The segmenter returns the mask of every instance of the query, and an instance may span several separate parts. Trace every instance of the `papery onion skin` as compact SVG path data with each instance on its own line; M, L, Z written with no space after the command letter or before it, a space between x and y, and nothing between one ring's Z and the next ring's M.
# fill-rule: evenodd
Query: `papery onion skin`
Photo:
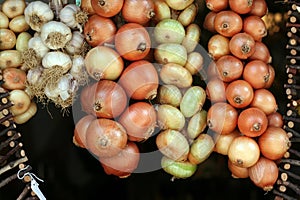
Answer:
M261 109L253 107L249 107L241 111L241 113L239 115L237 125L242 134L243 134L249 137L257 137L263 134L266 130L268 126L268 120L266 115Z
M245 168L234 165L228 158L228 169L230 170L231 174L232 177L235 178L247 178L249 177L249 173L248 168Z
M210 107L208 111L207 118L208 127L216 133L227 134L231 132L235 129L237 124L238 114L237 110L232 106L229 104L225 102L217 102Z
M188 155L190 148L187 140L184 135L180 132L175 130L169 129L168 129L159 133L156 138L156 144L161 153L169 158L170 158L175 161L183 161L187 160Z
M147 140L154 132L156 124L156 112L153 106L149 103L140 101L132 104L123 112L118 120L119 123L123 125L123 126L126 130L128 135L133 137L130 138L135 141L140 141Z
M112 17L116 15L121 11L124 1L125 0L91 0L91 5L95 13L96 13L101 16L109 18L110 17Z
M221 56L216 62L217 71L220 79L225 82L231 82L241 77L243 73L244 65L242 61L236 57L232 55L223 55L225 56Z
M101 157L109 157L114 156L121 152L125 148L127 144L127 134L125 129L122 125L115 121L110 119L100 118L92 121L88 127L86 131L86 147L90 152L90 153L98 158Z
M232 54L239 58L244 60L245 59L249 58L255 51L255 41L252 36L244 32L241 32L236 34L230 39L229 44L229 49Z
M163 156L161 161L161 165L164 171L165 171L173 176L172 180L175 178L181 178L183 179L191 177L196 171L198 165L194 164L191 164L188 160L186 161L175 161L165 156Z
M217 13L214 20L214 29L220 34L226 37L231 37L236 34L240 32L243 28L243 20L240 16L240 15L233 11L229 10L225 10Z
M250 10L249 15L255 15L261 17L262 17L268 13L268 6L266 0L254 0L252 4L253 4L252 7L251 12Z
M269 126L265 132L258 138L258 142L262 155L267 158L273 160L277 160L283 157L284 155L290 147L291 144L289 138L286 133L282 128Z
M266 63L270 63L272 62L272 58L270 54L269 50L265 43L264 43L260 41L256 41L255 44L255 51L249 58L249 60L261 60L265 62Z
M264 88L268 89L273 85L275 78L275 74L276 76L275 72L275 68L270 64L268 64L269 74L269 75L268 79Z
M273 187L277 180L279 171L278 168L278 167L274 161L268 159L261 156L260 158L255 165L249 168L249 177L252 182L257 186L261 188L265 191L270 191L274 188Z
M14 117L15 116L25 113L28 109L31 103L31 100L28 94L23 90L17 89L15 89L10 91L9 99L12 103L13 104L10 108L10 111Z
M252 8L253 4L253 0L230 0L228 1L229 5L229 8L234 11L238 13L239 14L246 14L250 12Z
M206 7L212 11L217 12L219 12L223 10L227 9L228 5L228 0L206 0L205 3L206 3Z
M228 152L228 157L233 164L237 166L247 168L252 166L257 162L260 157L260 150L258 145L256 141L252 138L245 136L237 136L232 142L229 147Z
M255 41L261 41L263 37L267 36L267 28L264 22L261 18L261 17L256 16L252 15L249 16L243 19L243 31L251 35Z
M133 62L128 66L124 70L121 75L118 83L123 87L126 92L128 97L137 100L150 99L150 100L156 97L159 83L159 78L156 70L153 64L148 61L144 60L139 60L134 62Z
M184 128L185 122L185 118L178 108L171 105L165 104L160 104L162 105L157 105L156 109L157 111L157 121L158 125L162 130L171 129L180 131Z
M94 8L93 10L91 3L91 0L81 0L81 3L80 8L84 11L88 13L90 15L95 14Z
M236 129L230 133L226 134L219 134L215 140L216 142L215 141L214 151L220 154L224 155L228 155L228 150L233 139L241 135L241 133Z
M268 121L268 125L271 126L282 128L284 124L283 117L281 113L277 111L273 113L272 113L268 115L267 114Z
M151 0L138 0L140 1L134 0L124 0L124 4L123 4L121 12L124 19L128 22L132 22L141 24L145 24L151 20L155 15L154 10L154 2Z
M211 57L215 60L218 60L221 56L230 54L230 50L229 46L230 42L229 38L226 37L221 35L222 34L215 34L209 39L208 44L208 52Z
M278 109L278 107L276 99L272 92L266 89L262 88L263 89L258 89L254 91L254 96L252 101L250 105L253 107L259 108L260 109L267 115L271 114L277 111Z
M0 50L7 50L11 49L15 46L17 38L15 33L9 29L5 28L1 28L0 31Z
M95 119L96 119L96 117L92 115L86 115L79 119L75 125L73 139L73 143L77 146L82 148L86 148L86 131L91 122Z
M203 28L204 28L212 33L216 33L216 31L214 27L214 20L217 13L218 12L211 11L207 13L204 19L203 24Z
M226 100L226 88L228 84L224 82L220 79L218 77L214 77L209 80L206 87L206 91L207 97L210 101L215 103L216 102L225 102Z
M36 114L37 110L37 106L35 102L33 101L31 101L31 102L28 109L23 113L15 116L13 118L15 123L18 124L23 124L27 122Z
M18 89L22 90L26 88L26 86L25 84L27 79L26 72L18 68L5 68L2 72L2 77L4 82L2 85L2 87L9 90Z
M250 83L254 89L258 89L266 87L268 80L269 82L270 74L268 65L264 62L260 60L252 60L245 65L243 73L243 79Z
M180 104L182 98L182 94L180 90L177 86L170 84L164 84L159 86L158 91L157 99L159 103L164 104L169 104L175 107L178 107Z
M120 178L126 178L130 176L133 171L137 168L140 160L140 151L136 143L132 142L129 141L126 146L121 152L116 155L112 157L106 158L100 158L99 160L103 168L105 173L109 175L114 175L119 177Z

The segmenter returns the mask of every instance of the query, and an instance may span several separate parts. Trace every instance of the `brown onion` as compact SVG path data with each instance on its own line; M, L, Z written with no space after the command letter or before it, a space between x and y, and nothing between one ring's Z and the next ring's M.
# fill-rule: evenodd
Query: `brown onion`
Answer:
M243 31L251 35L255 41L261 41L262 38L266 36L267 36L267 28L264 21L260 17L253 15L252 15L243 19Z
M228 155L228 150L233 139L241 135L239 131L236 128L235 130L227 134L219 134L215 140L216 141L215 144L214 151L220 154L224 155Z
M249 60L261 60L265 62L266 63L270 63L272 62L272 58L270 54L269 50L265 43L264 43L260 41L256 41L255 44L255 51L249 58Z
M214 27L217 32L222 35L226 37L231 37L236 34L240 32L243 28L243 20L240 15L233 11L229 10L225 10L217 13L214 20Z
M140 61L136 61L132 62L129 66L127 66L121 75L119 82L126 92L129 98L136 99L136 100L151 99L155 98L157 94L157 92L159 80L157 72L153 64L148 61L144 60L138 60Z
M156 107L157 113L157 122L159 127L163 130L167 129L171 129L180 131L184 128L185 124L185 118L178 108L167 104L161 104Z
M269 67L266 63L260 60L252 60L245 65L243 73L243 79L245 80L252 85L253 88L256 89L264 88L269 80L270 76Z
M279 171L276 163L273 161L263 157L260 157L256 164L249 168L249 177L252 182L257 186L261 188L265 191L269 191L273 189L273 187L277 180Z
M210 107L207 114L207 119L208 127L216 133L227 134L231 132L236 128L238 116L237 110L232 106L229 104L225 102L217 102Z
M216 65L219 76L220 79L225 82L231 82L241 77L243 73L244 66L241 60L236 57L232 55L225 55L221 57L216 61Z
M266 0L253 0L251 12L250 10L249 15L255 15L259 17L262 17L268 13L268 6Z
M275 79L275 69L272 65L268 64L269 73L269 77L266 84L264 88L265 88L267 89L271 87Z
M128 142L125 148L115 156L107 158L100 158L99 160L103 168L105 173L109 175L114 175L119 177L120 178L126 178L131 175L131 174L138 166L138 165L140 158L140 152L138 146L133 142Z
M226 98L227 100L233 107L238 108L244 108L248 106L252 101L254 96L254 92L252 87L247 81L243 80L235 80L228 84L228 85L226 88Z
M234 165L228 158L228 168L230 171L231 172L231 176L234 178L247 178L249 177L249 173L248 168L241 167Z
M127 143L127 136L125 128L122 125L115 121L110 119L100 118L92 121L88 127L86 131L86 147L94 156L99 157L109 157L117 155L119 153L126 147Z
M226 37L221 35L222 34L215 34L209 39L208 44L208 52L211 57L215 60L217 60L222 56L230 54L230 50L229 46L230 42L229 38Z
M243 110L242 111L239 115L237 124L239 129L241 133L249 137L256 137L262 135L266 130L268 126L268 120L266 115L261 109L253 107L250 107Z
M118 120L119 123L123 125L123 126L126 130L128 135L129 135L129 140L136 141L140 141L147 140L154 132L156 124L156 112L154 108L150 103L144 102L137 102L132 104L123 112Z
M263 155L267 158L273 160L278 160L278 159L282 158L289 148L291 144L289 140L289 138L286 132L281 128L277 127L269 126L265 132L258 138L258 142L262 155Z
M228 157L231 162L235 165L241 167L247 168L252 166L257 162L260 157L260 150L258 145L256 141L252 138L245 136L237 136L232 142L228 150Z
M242 32L243 33L238 33L236 34L230 39L229 44L229 48L231 53L237 57L241 59L246 59L252 55L255 51L255 42L254 38L250 35L246 33Z
M96 119L96 117L92 115L86 115L79 119L79 120L75 125L73 139L73 143L77 146L82 148L86 148L86 131L91 122L95 119Z
M141 24L145 24L150 21L150 19L154 17L155 13L154 12L154 2L151 0L124 0L124 3L121 12L123 17L125 21L130 22L138 23Z
M226 95L225 91L227 86L227 84L225 83L220 79L216 77L215 77L211 79L210 79L207 84L206 89L207 98L212 102L225 102L226 100Z
M11 30L7 28L1 28L0 31L0 50L7 50L11 49L15 46L17 38L15 33Z
M255 90L253 100L251 103L251 107L255 107L260 109L267 115L271 114L277 111L278 107L275 97L272 92L266 89L262 88L263 89L259 89Z
M230 9L234 11L239 14L245 14L250 12L252 8L253 2L253 0L229 0L229 5Z
M218 12L211 11L207 13L204 19L203 24L203 28L211 32L212 33L216 33L216 31L214 27L214 20L217 13Z
M82 10L86 12L90 15L95 14L94 8L93 10L91 3L91 0L81 0L81 2L80 6Z
M156 138L156 144L161 153L171 159L177 161L183 161L187 160L188 154L190 149L188 141L182 133L178 131L170 129L168 129L159 133Z
M92 7L96 14L101 15L99 16L108 17L106 18L112 17L116 15L121 11L124 1L125 0L91 0L91 3Z
M217 12L219 12L226 9L228 6L228 0L207 0L205 1L206 3L206 7L212 11Z
M278 112L273 112L275 113L272 113L267 116L268 120L268 125L270 126L279 127L279 128L283 127L284 123L282 114Z

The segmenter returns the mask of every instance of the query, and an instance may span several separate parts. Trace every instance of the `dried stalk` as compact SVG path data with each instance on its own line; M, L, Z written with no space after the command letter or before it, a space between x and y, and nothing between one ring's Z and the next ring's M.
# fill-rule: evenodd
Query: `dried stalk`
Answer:
M24 163L28 161L28 159L25 155L25 157L19 159L11 162L4 166L5 167L0 168L0 175L6 172L7 171L8 171L16 167L20 164Z

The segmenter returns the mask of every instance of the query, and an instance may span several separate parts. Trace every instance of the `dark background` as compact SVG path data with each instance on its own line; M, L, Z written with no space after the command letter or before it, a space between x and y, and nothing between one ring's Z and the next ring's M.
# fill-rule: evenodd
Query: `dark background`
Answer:
M29 163L33 168L32 172L44 180L44 183L40 183L40 187L47 199L54 200L73 199L71 200L88 199L124 199L137 200L141 199L150 200L192 200L196 199L209 200L222 199L241 200L251 200L274 199L271 193L267 194L263 191L255 186L249 179L233 179L230 175L227 165L227 158L213 153L204 163L200 164L199 168L195 175L189 179L170 181L171 176L163 171L159 170L153 172L132 174L128 179L120 179L113 176L109 176L104 173L102 168L97 160L85 150L77 147L72 142L74 124L74 120L71 109L69 115L63 115L61 111L50 104L46 108L39 104L38 113L27 123L17 127L22 134L21 140L24 144L24 149L29 159ZM282 87L286 77L284 65L285 65L285 47L287 39L283 25L281 31L264 38L264 42L269 46L273 59L272 65L276 68L276 78L272 90L276 96L279 106L279 111L284 113L286 103L285 94ZM21 193L23 186L20 182L9 184L0 190L0 200L4 199L6 200L15 199ZM287 6L280 3L275 4L272 0L268 2L270 12L286 12ZM202 31L201 41L204 47L209 37L209 33ZM200 22L203 18L204 14L208 10L203 10L199 17Z

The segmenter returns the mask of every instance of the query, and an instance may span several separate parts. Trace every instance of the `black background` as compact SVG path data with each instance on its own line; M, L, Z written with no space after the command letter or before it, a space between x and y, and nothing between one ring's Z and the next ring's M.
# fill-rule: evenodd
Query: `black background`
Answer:
M72 111L67 115L63 115L60 110L56 108L50 103L47 108L39 104L38 113L27 123L17 127L22 134L21 140L24 144L24 149L29 159L29 163L33 168L32 172L44 180L44 184L40 182L40 187L47 199L54 200L73 199L71 200L88 199L125 199L136 200L141 199L150 200L180 200L184 199L189 200L197 199L208 200L222 199L241 200L252 200L273 199L272 194L267 194L263 191L255 186L249 179L233 179L230 175L227 165L227 158L213 153L210 158L200 165L196 174L190 179L170 181L171 176L160 169L152 172L132 174L128 179L120 179L113 176L109 176L104 173L102 168L97 160L85 150L77 147L72 143L74 124L75 119L73 118ZM280 32L263 39L268 46L272 55L273 59L272 63L276 71L276 79L271 90L276 96L279 106L279 111L284 113L286 104L285 95L282 87L286 76L284 66L286 37L284 28ZM4 199L6 200L15 199L19 195L23 188L22 184L19 182L10 184L0 189L0 200ZM285 12L287 7L282 4L276 4L268 0L269 12ZM204 30L201 37L204 47L209 35ZM203 18L204 14L202 13L199 19Z

